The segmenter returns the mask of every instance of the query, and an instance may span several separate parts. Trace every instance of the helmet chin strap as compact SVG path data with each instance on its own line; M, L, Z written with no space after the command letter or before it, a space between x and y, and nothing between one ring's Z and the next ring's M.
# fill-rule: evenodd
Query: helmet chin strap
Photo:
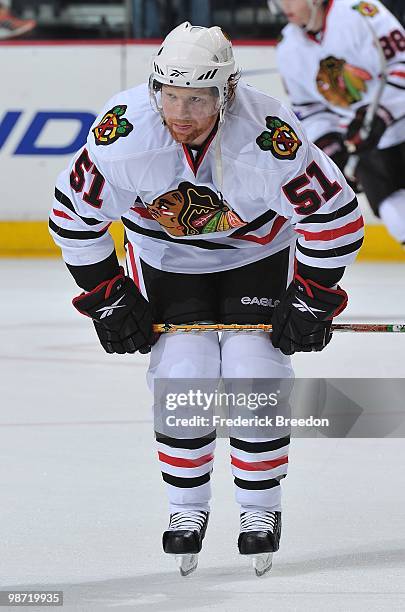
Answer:
M219 121L216 135L215 150L216 179L217 181L217 190L219 193L221 201L223 199L222 193L223 185L223 166L221 148L221 139L225 116L226 107L229 102L227 97L228 93L223 97L224 98L219 111Z

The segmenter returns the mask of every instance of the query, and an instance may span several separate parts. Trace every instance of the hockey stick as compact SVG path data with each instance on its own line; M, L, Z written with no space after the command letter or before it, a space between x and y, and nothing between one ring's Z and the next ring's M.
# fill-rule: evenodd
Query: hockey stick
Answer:
M376 115L387 80L387 63L382 46L378 38L371 25L370 25L367 20L365 22L370 30L379 55L380 63L380 82L372 103L368 107L364 119L362 127L360 129L359 133L362 140L366 140L370 133L374 119ZM349 159L344 170L344 175L348 177L352 182L356 180L355 174L359 160L359 156L354 154L355 146L350 143L345 144L350 155Z
M198 323L190 324L181 324L159 323L153 325L153 331L157 333L191 332L224 331L261 331L272 332L272 324L223 324L219 323L207 324ZM343 332L398 332L405 333L405 324L400 324L356 323L352 324L346 323L340 323L332 325L332 331Z

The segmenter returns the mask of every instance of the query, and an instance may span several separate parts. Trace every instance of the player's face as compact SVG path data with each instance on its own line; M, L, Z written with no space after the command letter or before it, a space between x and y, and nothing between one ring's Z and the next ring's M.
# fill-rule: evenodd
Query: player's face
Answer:
M201 144L209 134L215 124L218 114L219 98L211 88L186 88L163 85L161 103L166 125L174 139L178 142L188 144Z
M311 10L306 0L278 0L278 3L286 16L289 22L301 26L306 26L310 19L311 15Z

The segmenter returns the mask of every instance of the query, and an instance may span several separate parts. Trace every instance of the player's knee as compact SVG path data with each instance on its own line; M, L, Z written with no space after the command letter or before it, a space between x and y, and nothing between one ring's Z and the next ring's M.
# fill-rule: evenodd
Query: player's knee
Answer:
M226 332L222 334L221 343L221 373L224 378L289 378L293 377L293 372L290 358L282 354L280 350L273 347L268 333L264 332Z
M180 332L171 334L162 334L158 341L152 349L148 378L217 378L220 374L220 352L217 332L207 332L203 333L195 332Z

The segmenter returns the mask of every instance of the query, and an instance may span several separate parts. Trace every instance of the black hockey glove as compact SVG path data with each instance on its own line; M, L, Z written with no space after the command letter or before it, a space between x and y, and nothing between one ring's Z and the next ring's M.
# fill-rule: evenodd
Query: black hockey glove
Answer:
M344 169L348 159L348 153L344 143L343 135L338 132L330 132L322 136L315 141L315 145L319 148L334 161L334 162L341 170Z
M339 287L335 290L325 287L311 280L305 280L297 274L274 311L272 319L272 333L271 337L273 345L278 348L286 355L291 355L297 352L321 351L330 341L332 336L331 327L333 318L345 309L347 302L347 293Z
M349 153L344 141L343 134L336 132L330 132L317 139L314 144L323 151L338 167L343 173L343 174L349 158ZM348 177L345 174L345 178L350 187L354 190L355 193L362 193L362 188L358 181Z
M393 119L389 111L383 107L378 107L369 130L364 127L364 121L368 106L362 106L357 111L355 117L349 125L347 130L346 139L346 144L350 153L357 154L364 153L371 150L377 146L383 134L388 126L392 123Z
M150 351L150 347L156 342L157 336L152 329L153 321L150 307L148 302L141 294L132 279L124 275L124 270L120 267L120 273L110 280L104 281L91 291L75 297L72 302L74 306L80 313L92 318L100 342L107 353L133 353L137 351L141 353L146 353Z

